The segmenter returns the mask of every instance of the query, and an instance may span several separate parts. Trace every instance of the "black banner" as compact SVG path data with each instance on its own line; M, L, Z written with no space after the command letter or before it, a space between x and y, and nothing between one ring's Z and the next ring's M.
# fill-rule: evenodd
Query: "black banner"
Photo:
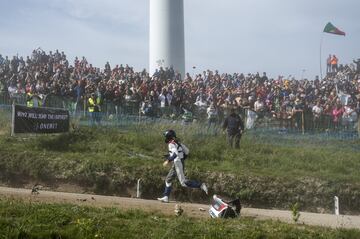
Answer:
M61 133L69 131L69 124L70 122L69 111L65 110L58 109L42 108L31 108L23 106L15 105L13 107L13 119L12 121L13 133L35 133L39 134L56 133Z

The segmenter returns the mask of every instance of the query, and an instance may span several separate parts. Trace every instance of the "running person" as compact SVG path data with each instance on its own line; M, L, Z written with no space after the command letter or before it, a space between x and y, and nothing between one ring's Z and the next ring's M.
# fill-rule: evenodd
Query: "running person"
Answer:
M184 162L186 158L189 153L189 149L185 145L181 143L177 140L175 131L171 130L167 130L164 134L165 138L165 143L168 144L169 153L166 157L166 161L164 162L164 166L170 163L172 163L171 169L166 177L165 182L165 188L163 197L157 200L167 203L169 202L169 198L172 188L172 183L173 179L177 176L181 186L185 187L194 188L198 188L202 190L208 195L208 191L207 186L203 183L193 180L189 180L185 178L184 171Z

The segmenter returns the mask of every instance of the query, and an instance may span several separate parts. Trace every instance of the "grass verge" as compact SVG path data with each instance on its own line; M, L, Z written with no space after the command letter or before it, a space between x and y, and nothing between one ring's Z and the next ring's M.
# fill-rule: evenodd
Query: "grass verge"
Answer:
M325 239L338 238L354 239L360 238L360 230L331 229L316 227L311 227L299 225L290 225L273 221L257 221L247 218L242 218L234 220L215 220L213 219L203 220L184 217L168 217L158 214L147 213L140 211L122 211L118 209L108 208L102 209L69 205L26 203L19 201L0 200L0 238L114 238L223 238L262 239L301 238L327 238Z

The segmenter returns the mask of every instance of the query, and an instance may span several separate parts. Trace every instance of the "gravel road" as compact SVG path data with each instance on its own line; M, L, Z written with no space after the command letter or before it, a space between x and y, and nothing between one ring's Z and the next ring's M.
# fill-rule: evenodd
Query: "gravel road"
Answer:
M199 204L195 204L178 202L162 203L155 200L147 200L132 198L128 198L109 196L105 196L85 194L58 192L40 190L38 194L32 194L31 190L27 189L0 187L0 198L16 199L20 199L26 202L57 203L75 204L79 205L99 207L117 207L125 210L136 209L152 212L156 212L167 215L174 215L174 209L176 204L179 204L184 210L184 214L190 217L203 218L210 218L208 211L210 205ZM338 216L329 214L318 214L314 213L300 212L301 215L298 223L307 225L320 226L335 228L355 228L360 229L360 216L348 216L342 215ZM259 220L278 220L287 223L293 223L291 213L290 211L258 209L250 208L242 208L241 215L245 217L252 217Z

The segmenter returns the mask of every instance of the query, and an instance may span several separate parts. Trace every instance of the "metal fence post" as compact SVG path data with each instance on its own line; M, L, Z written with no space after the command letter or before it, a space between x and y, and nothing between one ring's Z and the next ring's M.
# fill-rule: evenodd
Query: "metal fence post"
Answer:
M141 186L140 185L141 179L138 179L137 182L137 193L136 197L139 198L141 197Z

